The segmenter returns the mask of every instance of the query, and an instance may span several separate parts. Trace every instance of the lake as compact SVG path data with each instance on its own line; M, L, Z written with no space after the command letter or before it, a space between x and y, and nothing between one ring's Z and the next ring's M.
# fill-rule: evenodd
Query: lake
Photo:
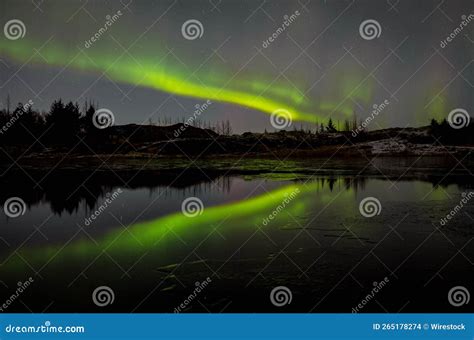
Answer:
M302 160L281 162L276 166L264 160L249 162L241 168L197 166L194 170L174 171L152 168L138 172L130 169L66 169L49 171L38 169L8 171L2 178L2 203L12 196L19 197L26 203L24 215L12 219L3 214L0 234L2 263L0 293L6 300L21 282L34 279L7 311L90 312L364 312L453 312L468 311L470 305L454 308L447 299L448 291L455 286L472 287L474 219L473 178L469 170L438 159L382 159L370 164L359 161ZM107 286L114 296L113 302L102 307L91 299L95 288ZM286 287L287 300L280 306L270 296L273 288ZM453 218L443 220L454 209Z

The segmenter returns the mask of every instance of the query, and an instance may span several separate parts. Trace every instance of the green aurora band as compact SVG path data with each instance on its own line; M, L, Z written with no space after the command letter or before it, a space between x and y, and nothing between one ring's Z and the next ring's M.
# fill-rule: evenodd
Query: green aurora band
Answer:
M192 72L188 67L167 61L159 52L152 59L148 56L140 56L139 61L125 55L118 56L112 53L113 49L103 50L85 50L45 45L38 54L34 42L24 39L17 41L0 40L0 57L5 57L17 63L30 63L36 65L47 65L51 67L59 67L108 76L109 78L122 83L154 89L172 94L234 104L253 109L269 114L275 113L295 121L315 123L335 114L340 118L353 116L353 107L345 103L353 99L358 99L366 104L371 100L373 85L361 75L353 72L342 73L333 77L337 85L328 87L329 93L322 93L322 98L333 98L337 94L339 100L331 101L320 99L318 104L310 103L303 91L293 86L287 86L271 80L254 79L250 79L244 75L231 74L214 68Z
M205 207L201 215L191 218L184 215L180 212L175 213L147 222L140 223L115 231L110 232L96 241L85 239L72 242L64 246L51 246L20 249L20 256L15 256L5 263L1 271L5 273L19 273L23 274L34 267L34 271L42 271L45 267L54 271L57 266L61 267L65 263L69 266L82 266L101 256L104 252L123 262L131 261L130 266L137 257L145 253L151 253L156 265L163 265L175 260L172 252L180 247L172 246L177 240L176 236L188 245L198 244L219 225L221 232L235 233L242 229L273 228L279 228L295 221L292 216L299 216L311 213L318 206L323 207L329 204L334 200L334 196L327 185L322 182L315 181L304 184L290 184L261 195L244 200L210 207ZM354 189L346 188L338 194L338 202L345 202L342 210L351 209L350 201L354 199ZM290 202L265 226L262 221L278 208L286 198ZM339 179L334 182L334 186L344 186L343 180Z

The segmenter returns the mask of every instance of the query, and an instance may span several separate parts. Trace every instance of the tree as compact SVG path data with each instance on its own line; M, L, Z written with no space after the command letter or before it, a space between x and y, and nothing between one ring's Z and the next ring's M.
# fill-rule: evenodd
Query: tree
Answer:
M350 124L348 119L345 119L344 124L344 131L350 131Z
M70 102L65 106L61 99L53 102L50 109L49 114L46 119L47 128L51 129L48 132L49 140L54 143L67 145L76 142L80 131L81 115L78 104L74 104Z
M352 129L353 131L357 131L358 126L357 123L357 115L354 113L352 125Z
M430 124L431 128L434 128L435 129L439 127L439 125L438 121L434 118L432 118Z
M326 128L327 132L334 133L332 132L337 132L337 130L333 123L332 119L330 118L328 122L328 124Z
M10 99L10 95L8 92L7 97L7 111L6 111L9 116L10 113L10 105L11 101Z
M24 112L19 118L15 127L20 125L24 130L22 134L25 142L29 144L35 141L35 139L39 137L43 124L43 120L39 113L33 110L31 106L26 107L19 102L17 109L15 109Z
M229 136L231 135L233 131L229 120L226 120L224 126L224 135Z
M94 115L96 110L94 105L90 103L89 102L89 106L87 106L87 102L85 106L86 111L84 116L82 119L82 125L86 133L94 133L97 129L93 124Z

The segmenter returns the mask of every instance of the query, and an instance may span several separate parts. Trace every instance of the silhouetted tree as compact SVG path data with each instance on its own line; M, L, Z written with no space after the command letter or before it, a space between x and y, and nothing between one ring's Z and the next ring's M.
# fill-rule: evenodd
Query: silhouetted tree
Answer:
M223 129L224 130L223 133L224 135L229 136L232 134L232 130L233 131L229 120L226 120L224 124Z
M78 104L74 104L70 102L65 105L64 104L61 99L60 99L52 103L48 116L46 118L46 124L49 129L48 134L48 140L55 144L60 144L69 145L77 141L80 130L81 116Z
M3 110L1 116L1 133L0 131L1 138L5 143L14 144L32 144L40 135L43 128L43 117L37 112L33 111L30 102L24 105L20 102L10 115L7 111Z
M337 132L337 130L333 123L332 119L330 118L328 122L328 124L326 128L327 132Z
M10 115L10 106L11 102L10 98L10 94L7 94L7 100L6 98L7 104L7 109L6 113L9 115Z
M92 133L92 134L97 131L97 129L93 124L93 118L96 110L95 106L91 103L90 102L87 106L87 101L85 106L86 110L85 114L82 118L81 120L83 129L87 133Z
M357 131L357 126L358 128L357 121L357 115L354 113L352 125L352 129L353 131Z
M350 124L348 119L345 119L344 124L344 131L350 131Z

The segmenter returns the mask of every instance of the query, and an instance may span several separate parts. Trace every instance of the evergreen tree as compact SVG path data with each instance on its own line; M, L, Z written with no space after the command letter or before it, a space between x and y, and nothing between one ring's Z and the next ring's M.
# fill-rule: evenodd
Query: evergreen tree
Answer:
M48 115L46 119L47 126L50 130L48 132L49 140L57 144L64 144L68 145L77 141L78 135L80 131L81 115L78 104L74 104L70 102L65 105L61 99L56 101L52 104Z
M94 115L96 110L94 105L90 103L88 107L86 102L86 109L84 117L82 119L83 124L82 125L86 133L93 133L98 129L93 125L93 121Z
M331 118L330 118L328 122L328 124L326 128L327 132L337 132L337 130Z

